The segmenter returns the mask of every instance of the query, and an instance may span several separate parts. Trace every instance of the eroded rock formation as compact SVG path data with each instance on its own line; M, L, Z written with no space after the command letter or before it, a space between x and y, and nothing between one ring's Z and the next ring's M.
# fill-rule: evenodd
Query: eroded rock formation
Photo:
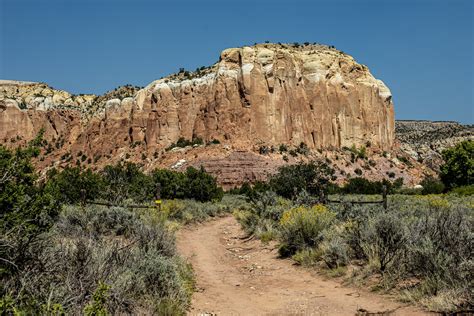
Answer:
M224 50L216 64L190 73L184 71L153 82L144 88L122 87L103 96L87 95L72 95L66 92L53 89L44 84L6 81L0 82L0 139L7 145L23 143L33 138L41 129L45 130L44 136L52 150L44 164L78 163L95 164L106 161L110 163L124 158L156 165L160 163L167 147L182 137L189 139L200 137L206 142L217 140L234 151L241 150L253 151L256 146L278 146L283 143L294 147L304 142L310 149L339 149L343 147L370 145L381 150L390 150L394 143L394 113L390 90L381 81L374 78L366 66L359 64L350 56L330 47L319 45L258 44L254 46Z

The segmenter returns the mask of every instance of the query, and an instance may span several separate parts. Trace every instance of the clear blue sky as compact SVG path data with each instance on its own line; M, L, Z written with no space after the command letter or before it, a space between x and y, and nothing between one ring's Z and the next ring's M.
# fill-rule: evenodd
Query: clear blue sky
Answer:
M403 119L456 120L466 123L474 123L473 85L473 0L467 0L402 0L398 1L368 0L299 1L259 0L217 1L195 0L184 1L102 0L0 0L0 78L45 82L55 87L75 93L101 93L127 83L143 86L182 67L189 69L211 64L217 60L221 49L263 42L315 42L332 45L355 57L358 62L368 65L373 74L389 86L394 96L396 118Z

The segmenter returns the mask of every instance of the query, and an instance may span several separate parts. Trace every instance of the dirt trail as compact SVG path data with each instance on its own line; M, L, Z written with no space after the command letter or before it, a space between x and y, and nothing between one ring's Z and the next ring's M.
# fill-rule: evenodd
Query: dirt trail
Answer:
M229 216L182 229L178 235L178 248L181 254L188 258L193 265L197 278L198 292L194 293L190 315L204 315L208 314L227 315L356 315L358 309L364 309L372 313L366 315L426 315L423 312L381 296L358 289L346 287L334 280L328 280L306 269L293 265L291 260L277 259L277 250L263 244L257 240L247 240L238 223L233 217ZM392 313L380 313L394 309Z

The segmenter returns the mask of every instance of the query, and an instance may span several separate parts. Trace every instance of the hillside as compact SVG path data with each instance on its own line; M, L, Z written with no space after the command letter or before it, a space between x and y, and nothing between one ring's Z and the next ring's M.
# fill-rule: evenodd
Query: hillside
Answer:
M350 56L332 47L321 45L258 44L254 46L225 49L214 65L190 71L182 69L177 73L155 81L143 88L128 85L117 88L101 96L91 95L74 95L64 91L54 89L43 83L0 80L0 138L5 146L14 147L24 144L44 129L44 151L36 163L44 172L50 168L71 165L98 168L121 161L139 162L147 170L160 167L182 170L189 166L203 166L215 176L224 187L232 187L247 181L263 180L280 165L317 158L329 160L336 169L339 183L352 176L363 176L374 179L403 177L406 184L415 184L439 164L439 149L435 154L425 150L427 138L423 133L440 134L429 130L429 125L397 123L397 134L401 144L395 140L394 108L390 91L382 82L373 77L367 67L358 63ZM458 127L442 127L454 131L449 141L434 140L442 148L464 137ZM365 152L357 158L359 149ZM428 168L418 162L426 163Z
M474 125L463 125L456 122L444 121L427 121L405 120L399 120L395 122L396 132L396 136L401 144L401 149L410 155L414 159L424 164L435 171L439 171L439 167L443 162L441 154L443 150L454 146L458 143L465 140L474 140Z

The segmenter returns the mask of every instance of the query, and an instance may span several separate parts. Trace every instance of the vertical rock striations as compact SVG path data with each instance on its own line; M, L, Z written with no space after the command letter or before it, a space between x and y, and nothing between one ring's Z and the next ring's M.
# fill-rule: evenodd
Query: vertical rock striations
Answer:
M139 92L135 100L132 130L140 140L146 140L147 144L165 146L181 137L190 138L198 136L208 140L215 139L228 140L234 143L251 144L262 142L277 145L283 143L297 145L304 141L310 148L340 148L344 146L363 145L368 141L381 149L390 149L394 140L394 115L390 91L381 81L374 78L366 67L355 62L353 58L336 50L321 46L296 47L273 45L259 45L251 47L226 49L221 53L220 61L201 77L184 80L166 78L154 82Z
M188 139L200 137L205 141L218 140L232 150L252 150L257 146L299 145L303 142L311 149L333 149L370 144L373 149L390 150L394 143L394 110L390 91L381 81L374 78L366 66L359 64L350 56L328 46L313 45L259 44L254 46L227 49L222 52L218 62L208 68L202 67L191 73L184 71L153 82L144 88L124 86L101 96L89 95L72 95L67 92L53 89L42 83L0 81L0 138L4 144L15 146L33 138L41 128L45 130L45 138L53 149L48 163L56 160L76 162L77 157L85 155L93 164L101 158L113 162L131 154L132 161L156 161L168 146L182 137Z

